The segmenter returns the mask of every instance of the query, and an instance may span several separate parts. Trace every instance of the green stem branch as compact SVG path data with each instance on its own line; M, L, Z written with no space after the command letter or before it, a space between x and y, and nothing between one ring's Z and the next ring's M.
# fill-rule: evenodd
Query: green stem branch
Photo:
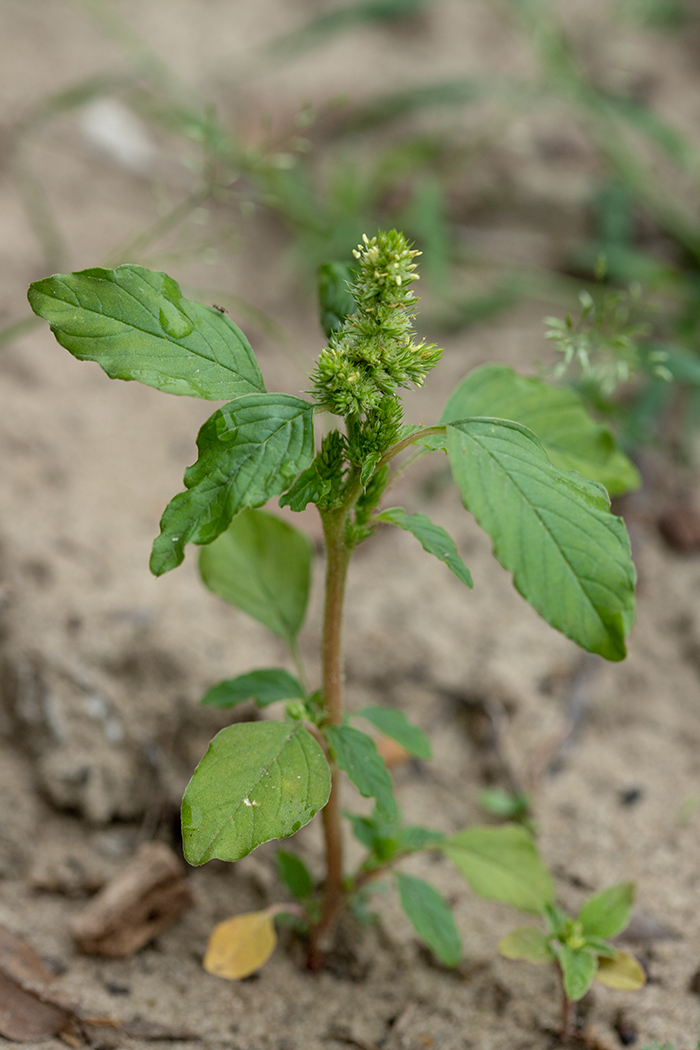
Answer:
M421 438L434 435L444 435L447 429L445 425L434 425L436 426L425 427L413 432L400 440L390 447L383 455L378 464L378 469L385 465L398 454L406 448L415 443Z

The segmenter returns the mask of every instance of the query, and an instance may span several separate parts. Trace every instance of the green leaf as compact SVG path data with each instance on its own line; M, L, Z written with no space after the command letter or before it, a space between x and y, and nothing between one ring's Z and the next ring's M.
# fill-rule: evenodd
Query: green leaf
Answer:
M244 857L263 842L292 835L308 822L327 802L330 791L330 770L323 750L311 734L298 722L257 722L235 724L224 729L214 738L187 786L182 805L182 826L185 857L192 865L200 865L214 858L232 862Z
M566 937L568 927L570 927L570 921L565 913L549 902L545 903L543 911L546 922L551 934L561 939Z
M435 556L445 563L461 582L470 588L474 587L470 572L458 554L455 543L446 531L432 522L426 515L420 513L410 514L400 507L385 509L376 516L376 520L393 524L413 534L425 551Z
M446 836L442 833L417 825L406 825L400 829L399 839L401 852L416 852L429 847L435 846L443 842Z
M320 318L320 322L327 338L342 327L346 317L355 312L356 308L356 303L349 289L349 284L352 278L352 270L346 263L333 262L320 265L318 271L318 287Z
M236 517L227 531L200 552L200 572L207 587L232 605L242 610L291 644L296 636L304 620L310 586L312 545L306 536L278 518L261 510L246 510Z
M590 935L585 937L585 947L595 953L599 958L610 958L614 957L616 953L614 948L605 940L596 936Z
M317 461L314 461L308 468L301 473L287 491L279 498L279 507L289 506L292 511L297 513L303 511L309 503L319 504L332 490L332 483L330 479L321 477L318 471Z
M345 771L362 796L375 798L379 815L390 821L395 820L398 812L396 802L394 798L391 778L373 740L368 735L349 726L327 726L325 733L334 753L338 766Z
M313 881L311 875L303 862L299 857L284 850L278 850L276 854L277 869L280 878L292 896L300 900L309 898L313 890Z
M241 396L214 413L200 430L197 440L199 455L197 461L185 471L184 481L187 491L177 494L167 506L160 523L161 535L154 541L150 570L157 576L182 563L186 543L209 544L227 528L233 517L245 508L262 506L268 499L281 493L299 473L311 463L314 453L313 405L290 395L265 393Z
M524 792L512 793L501 788L485 788L478 794L478 803L488 813L504 818L520 821L528 817L530 806L529 798Z
M444 840L444 834L416 825L401 825L397 809L395 820L390 822L381 818L375 810L373 816L367 817L346 813L345 816L350 820L354 837L381 861L386 862L400 854L404 855L422 850L427 847L436 845Z
M445 965L453 967L458 965L462 952L461 939L452 912L439 892L427 883L416 877L397 872L395 876L399 891L401 904L418 935Z
M577 470L585 477L603 484L613 496L639 487L641 480L636 468L619 449L610 430L590 416L581 397L570 388L553 386L540 379L521 376L506 366L491 363L471 372L455 390L449 400L440 421L446 423L477 416L494 417L515 421L532 430L540 440L551 462L562 470Z
M540 930L531 926L525 926L516 929L502 939L498 946L498 952L507 958L517 960L525 960L537 964L551 962L554 956L550 948L547 936Z
M554 899L554 889L551 877L540 857L530 834L521 826L512 824L494 828L482 827L471 827L443 841L439 847L454 864L475 892L488 899L501 900L525 912L541 913L545 905Z
M609 499L603 487L572 472L563 472L550 463L536 436L519 424L501 420L475 419L448 424L448 450L452 471L464 503L493 540L494 553L503 566L513 573L514 586L546 621L587 650L617 661L626 656L625 637L633 622L635 570L630 557L629 541L623 521L609 513Z
M250 699L260 706L266 706L280 700L296 698L304 699L306 694L302 684L286 670L278 668L268 668L254 671L219 683L206 692L200 702L204 704L221 708L228 708Z
M184 299L176 282L165 274L128 263L113 270L94 268L70 274L59 274L31 284L28 295L33 311L48 320L57 341L79 359L97 361L111 378L135 380L169 393L222 401L239 394L262 392L266 388L252 350L244 334L227 317L215 309Z
M345 814L351 825L353 835L367 850L374 853L383 860L387 860L394 856L398 849L398 811L396 823L387 822L378 816L375 809L374 816L366 817L350 813Z
M588 899L582 907L579 917L584 937L595 936L606 939L616 936L627 926L631 915L635 892L634 882L622 882Z
M562 970L566 995L572 1001L578 1001L585 995L595 978L598 967L597 957L585 949L581 950L574 950L559 942L553 941L552 946L559 960Z
M430 741L421 729L409 722L405 715L398 709L374 706L368 706L354 713L352 717L362 717L374 725L380 732L394 740L412 755L422 759L429 759L433 756Z

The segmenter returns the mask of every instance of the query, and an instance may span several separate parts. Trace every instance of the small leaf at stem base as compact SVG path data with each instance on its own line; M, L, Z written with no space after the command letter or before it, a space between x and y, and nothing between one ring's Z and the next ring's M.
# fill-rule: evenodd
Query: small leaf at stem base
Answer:
M563 975L564 988L567 996L573 1003L580 1000L586 993L594 980L598 966L598 959L593 953L585 949L581 950L574 950L560 942L553 941L552 946L556 952Z
M445 965L453 967L459 964L462 949L461 940L452 912L438 891L421 879L398 872L396 878L402 906L417 933Z
M278 850L276 856L277 869L281 880L292 895L300 901L309 898L313 890L313 881L310 873L301 859L296 855L283 850Z

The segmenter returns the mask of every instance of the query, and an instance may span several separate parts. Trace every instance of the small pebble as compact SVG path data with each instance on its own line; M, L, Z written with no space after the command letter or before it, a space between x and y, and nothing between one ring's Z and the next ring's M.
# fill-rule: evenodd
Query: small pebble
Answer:
M104 985L109 994L116 996L125 996L131 994L131 988L127 985L123 985L113 982L108 982Z
M619 793L619 799L621 804L625 806L632 806L641 800L644 794L643 788L634 786L621 790Z

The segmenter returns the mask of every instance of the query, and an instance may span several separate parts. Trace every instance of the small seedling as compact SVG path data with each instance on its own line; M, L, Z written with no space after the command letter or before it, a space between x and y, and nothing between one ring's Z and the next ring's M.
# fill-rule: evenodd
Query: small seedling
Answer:
M458 386L436 426L404 425L399 389L421 384L442 351L413 338L415 255L402 234L392 231L360 243L353 274L337 264L322 271L322 310L328 341L311 376L311 399L267 391L252 350L243 333L221 312L186 300L171 277L133 265L49 277L32 285L28 296L35 312L49 320L57 340L79 359L98 361L111 378L132 379L171 393L226 401L200 429L197 462L185 472L185 489L166 506L150 562L157 577L182 563L187 543L201 544L200 575L212 591L258 620L286 642L296 671L267 667L215 684L204 697L205 704L228 708L252 698L262 709L281 701L283 717L229 725L215 737L188 785L181 810L185 857L196 866L215 858L235 862L266 841L291 836L322 811L327 869L319 886L298 857L284 851L277 856L280 877L297 904L282 906L308 933L310 967L318 967L341 909L349 905L365 915L367 890L383 875L392 874L404 909L421 939L449 966L458 963L462 945L450 908L432 885L394 868L405 856L426 849L445 853L476 892L537 914L553 901L552 881L525 826L472 827L451 836L401 822L390 775L371 735L351 722L372 726L420 759L430 758L430 741L396 709L373 706L348 714L343 699L342 619L346 578L353 551L380 527L395 526L410 533L468 588L473 581L450 536L424 514L378 504L412 459L394 464L404 451L446 453L465 506L492 538L496 556L512 574L516 588L549 623L590 651L620 661L634 614L634 573L624 524L610 513L608 493L591 476L614 488L634 483L634 472L606 429L589 418L576 395L494 365L474 371ZM320 689L308 686L298 643L308 600L312 550L307 537L261 507L276 496L295 513L315 504L322 520L327 560ZM230 920L214 932L205 965L219 975L236 978L259 968L274 946L278 906ZM375 805L372 816L349 815L350 826L367 853L356 872L347 873L343 859L341 772ZM320 411L343 420L316 446L313 417Z
M608 941L624 930L630 919L634 896L634 884L625 881L591 897L584 904L577 918L573 920L552 904L545 905L544 914L547 931L531 926L520 927L505 937L499 944L499 952L509 959L522 960L538 964L554 963L561 978L563 1004L562 1019L562 1039L573 1035L571 1005L582 998L595 980L609 987L629 991L641 988L646 980L644 970L635 958L614 948Z

